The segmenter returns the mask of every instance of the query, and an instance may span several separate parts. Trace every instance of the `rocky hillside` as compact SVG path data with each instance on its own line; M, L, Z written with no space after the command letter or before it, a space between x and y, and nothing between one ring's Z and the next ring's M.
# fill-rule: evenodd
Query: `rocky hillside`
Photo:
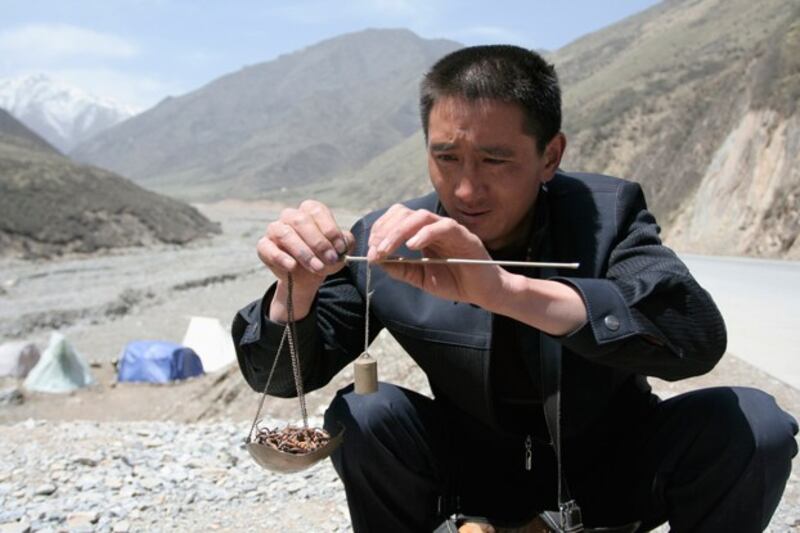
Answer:
M658 215L666 240L680 251L729 255L749 255L800 259L800 127L797 104L800 99L800 8L790 0L766 0L757 4L742 0L670 0L581 39L549 55L558 70L564 93L564 125L569 141L563 168L607 173L640 182L645 188L651 209ZM424 151L419 147L421 141L412 138L377 157L359 171L304 190L336 204L379 205L397 201L397 193L425 189L427 180Z
M658 5L548 54L560 73L564 94L564 127L570 140L563 168L613 174L642 183L669 243L684 252L800 258L800 159L797 102L800 98L799 6L792 0L666 0ZM406 31L373 30L329 40L291 55L226 76L189 95L163 102L155 109L114 128L81 147L77 156L126 172L147 186L184 197L258 196L289 201L312 195L339 206L359 209L386 204L429 189L416 108L417 83L431 61L459 45L451 42L423 40Z
M800 174L797 169L800 162L797 102L800 97L800 6L789 0L766 0L755 4L744 0L672 0L577 41L552 55L565 87L565 128L571 141L565 167L602 171L642 182L652 209L660 218L667 240L679 250L705 253L800 258L800 241L796 240L800 226Z
M43 154L58 155L58 151L42 138L30 130L6 111L0 107L0 146L4 145L6 150L14 149L35 151Z
M423 195L433 190L428 177L425 143L422 129L391 148L377 156L356 171L342 173L329 180L318 182L302 187L278 191L273 195L273 199L287 203L296 203L306 198L319 198L333 206L364 211L369 209L382 207L398 201Z
M264 196L278 190L324 181L336 174L355 171L382 152L394 146L419 129L416 94L419 77L436 58L460 46L450 41L421 39L408 30L369 30L335 38L266 63L250 66L216 80L190 94L162 101L158 106L99 135L73 152L73 157L118 171L146 186L184 198Z
M92 252L102 249L158 243L184 243L218 230L216 226L191 206L146 190L119 176L99 168L75 164L61 155L47 143L4 111L0 110L0 236L0 256L44 257L72 252Z
M667 237L682 248L713 253L783 257L800 260L800 116L797 103L800 98L800 6L794 15L772 38L755 59L747 63L746 71L748 82L739 87L736 104L739 115L735 124L715 150L695 195L684 207L678 210Z

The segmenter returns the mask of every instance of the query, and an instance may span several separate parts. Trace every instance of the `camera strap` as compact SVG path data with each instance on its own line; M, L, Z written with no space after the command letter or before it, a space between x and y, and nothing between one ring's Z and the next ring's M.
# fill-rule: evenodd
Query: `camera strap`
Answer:
M544 401L543 407L546 423L557 461L558 491L558 513L543 513L543 519L551 521L559 520L552 526L557 526L556 531L567 533L579 532L584 530L580 508L575 501L571 498L563 466L561 428L561 404L562 348L560 343L543 332L539 332L539 345L542 389ZM554 268L541 268L540 273L541 279L549 279L558 275ZM545 238L543 243L544 253L550 255L552 245L549 238Z
M544 400L544 414L557 462L558 488L558 531L568 533L583 531L583 526L580 508L571 497L564 471L562 452L561 425L561 345L554 338L540 332L540 354ZM556 518L550 515L551 520Z
M563 465L562 421L561 398L562 374L562 344L543 332L539 332L539 343L540 377L542 386L543 408L546 424L555 453L557 462L558 490L558 511L545 511L539 515L543 522L553 531L559 533L597 532L602 531L608 533L632 533L638 529L638 522L618 527L584 529L581 511L576 501L571 497ZM540 244L539 261L554 261L552 232L545 232ZM546 280L559 276L555 268L544 267L539 270L539 278ZM532 378L537 379L533 372ZM541 192L546 192L545 186Z

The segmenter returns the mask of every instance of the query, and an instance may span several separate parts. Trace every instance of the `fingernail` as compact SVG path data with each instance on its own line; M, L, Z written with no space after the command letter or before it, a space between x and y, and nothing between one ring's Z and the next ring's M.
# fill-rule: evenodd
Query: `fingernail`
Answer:
M419 237L418 236L414 236L406 242L406 246L410 248L412 248L416 246L419 241Z
M390 239L386 238L378 245L377 250L379 252L384 252L388 251L390 245L389 240Z
M317 257L315 257L310 260L309 264L312 269L318 272L324 270L325 266Z
M282 264L285 270L290 271L294 268L295 264L293 260L287 258L282 261Z
M327 263L331 265L336 264L339 260L339 255L333 250L329 250L325 252L324 256Z
M342 254L346 253L347 249L347 246L345 242L342 238L337 238L334 243L334 246L338 254Z
M377 253L374 246L370 246L368 249L367 254L367 260L372 261L376 258L377 254Z

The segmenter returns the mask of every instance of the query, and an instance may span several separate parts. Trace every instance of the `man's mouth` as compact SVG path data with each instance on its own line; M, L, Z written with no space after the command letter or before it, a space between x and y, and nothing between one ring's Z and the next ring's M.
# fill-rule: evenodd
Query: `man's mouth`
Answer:
M466 222L471 222L479 220L490 212L490 210L466 210L458 209L459 217Z
M486 217L490 212L489 208L481 211L474 209L467 209L469 210L459 209L456 218L460 223L466 226L473 226L476 224L482 224Z

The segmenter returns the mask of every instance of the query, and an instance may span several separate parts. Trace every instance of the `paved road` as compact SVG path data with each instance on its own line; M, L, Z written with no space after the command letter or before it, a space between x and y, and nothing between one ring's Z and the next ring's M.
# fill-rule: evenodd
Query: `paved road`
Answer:
M682 257L698 281L712 294L726 321L728 332L728 352L762 369L796 388L800 389L800 262L761 260L757 259L683 255Z

